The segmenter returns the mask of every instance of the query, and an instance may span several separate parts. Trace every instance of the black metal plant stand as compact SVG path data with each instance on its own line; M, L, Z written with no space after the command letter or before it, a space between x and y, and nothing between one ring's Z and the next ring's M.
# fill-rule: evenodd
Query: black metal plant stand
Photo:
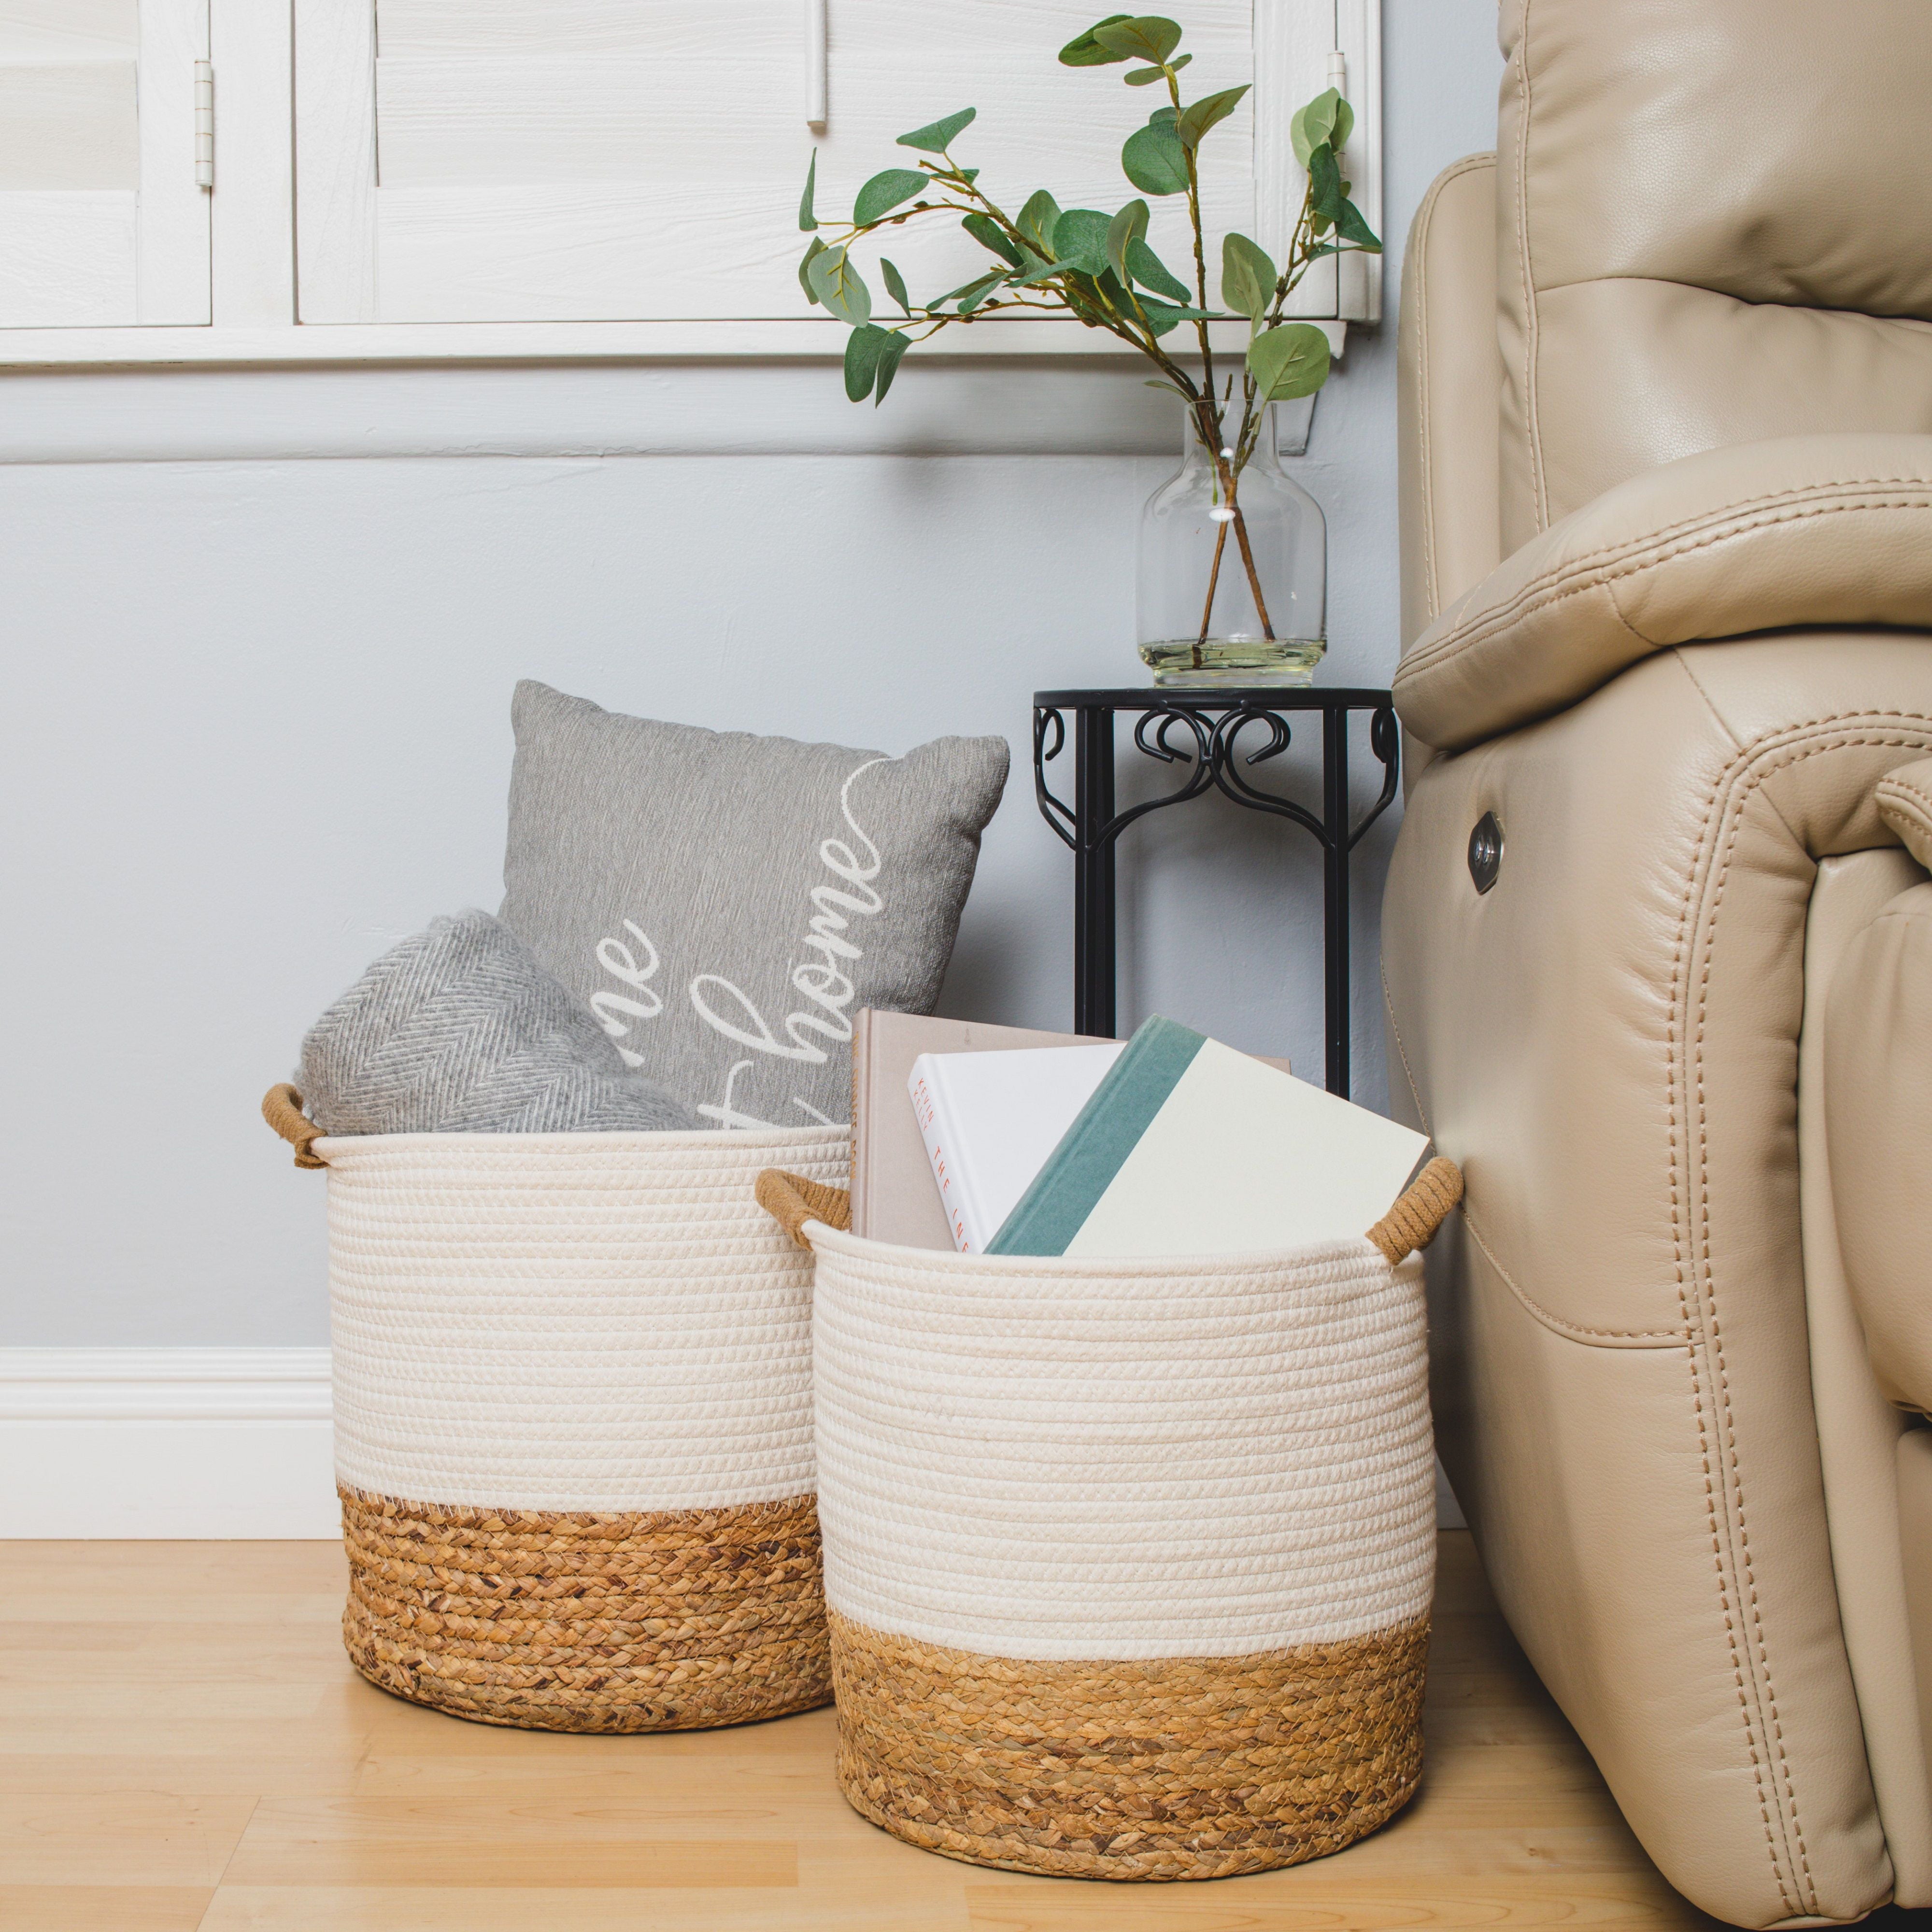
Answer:
M1075 1030L1110 1038L1116 1033L1115 849L1120 832L1139 818L1216 789L1238 805L1288 819L1308 830L1322 848L1324 860L1326 1087L1333 1094L1349 1093L1349 860L1354 847L1394 798L1399 777L1400 735L1389 692L1357 688L1228 687L1042 692L1034 694L1034 754L1036 794L1043 817L1075 854ZM1291 716L1318 712L1322 730L1322 800L1319 813L1254 786L1243 772L1278 757L1292 742ZM1137 714L1133 740L1139 751L1164 763L1190 766L1186 782L1163 796L1116 812L1114 721L1116 713ZM1370 745L1384 772L1379 797L1358 824L1348 824L1348 719L1358 711L1370 713ZM1070 806L1049 790L1046 767L1065 749L1067 712L1073 715L1074 796ZM1267 741L1238 758L1238 740L1252 724L1265 729Z

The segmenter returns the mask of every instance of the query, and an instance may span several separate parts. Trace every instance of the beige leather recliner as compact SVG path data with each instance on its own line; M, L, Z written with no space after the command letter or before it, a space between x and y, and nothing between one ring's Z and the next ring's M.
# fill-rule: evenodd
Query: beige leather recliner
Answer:
M1468 1202L1432 1256L1432 1350L1442 1452L1508 1618L1664 1874L1704 1910L1746 1927L1833 1922L1932 1898L1932 13L1918 0L1506 0L1498 152L1450 168L1417 216L1406 267L1401 342L1406 654L1395 681L1412 784L1387 891L1383 940L1392 1100L1464 1168Z

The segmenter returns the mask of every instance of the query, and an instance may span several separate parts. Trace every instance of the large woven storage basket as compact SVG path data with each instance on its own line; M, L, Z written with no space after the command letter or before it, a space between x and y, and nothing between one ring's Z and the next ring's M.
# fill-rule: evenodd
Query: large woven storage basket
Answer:
M355 1666L385 1690L482 1722L572 1731L637 1732L733 1724L824 1704L831 1695L814 1483L810 1356L811 1262L753 1202L755 1175L776 1158L816 1180L844 1177L849 1138L842 1127L739 1132L405 1135L316 1138L286 1089L265 1108L308 1163L327 1166L335 1453L350 1580L343 1633Z
M1460 1194L1460 1175L1441 1161L1370 1238L1294 1252L1143 1262L987 1258L882 1246L826 1226L823 1198L767 1177L760 1196L815 1249L814 1353L819 1484L843 1793L867 1819L918 1846L971 1862L1033 1872L1122 1880L1203 1879L1281 1866L1336 1850L1388 1820L1415 1790L1436 1539L1421 1262L1411 1253Z

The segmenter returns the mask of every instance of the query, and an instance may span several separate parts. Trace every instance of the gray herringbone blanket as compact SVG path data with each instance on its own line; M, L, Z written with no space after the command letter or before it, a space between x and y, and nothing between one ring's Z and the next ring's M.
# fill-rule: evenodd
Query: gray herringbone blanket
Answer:
M474 910L440 919L377 960L316 1024L304 1041L298 1082L314 1120L329 1134L694 1130L705 1125L688 1108L626 1064L597 1020L540 965L520 940L489 914Z

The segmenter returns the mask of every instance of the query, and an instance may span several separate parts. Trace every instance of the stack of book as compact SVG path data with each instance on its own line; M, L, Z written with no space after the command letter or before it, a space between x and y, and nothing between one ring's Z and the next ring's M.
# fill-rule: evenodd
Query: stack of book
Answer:
M1285 1062L1249 1057L1166 1018L1150 1018L1126 1043L869 1011L860 1015L854 1039L854 1231L883 1242L994 1255L1123 1257L1240 1252L1306 1246L1362 1234L1383 1215L1429 1156L1426 1137L1294 1077Z

